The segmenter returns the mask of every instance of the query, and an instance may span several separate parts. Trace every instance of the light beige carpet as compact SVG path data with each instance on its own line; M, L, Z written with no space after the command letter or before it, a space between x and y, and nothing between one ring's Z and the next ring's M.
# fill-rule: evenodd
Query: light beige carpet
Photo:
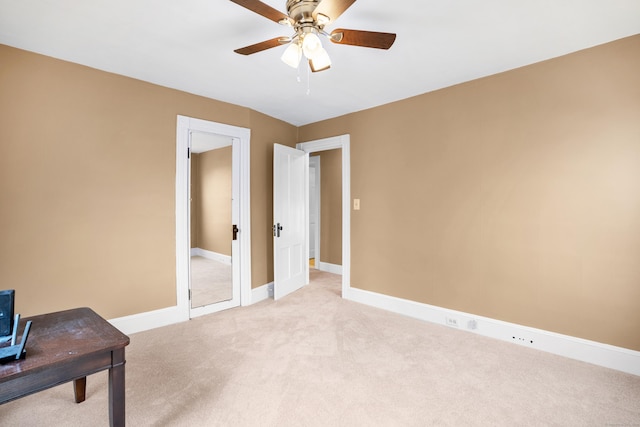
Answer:
M191 273L191 288L192 294L191 307L199 307L232 299L232 266L224 263L198 256L192 256L190 265Z
M127 420L129 426L578 426L631 426L640 424L640 377L634 376L441 326L412 319L340 299L340 277L312 270L312 284L277 302L271 300L202 317L187 322L132 335L127 352ZM108 426L106 374L88 377L87 402L74 404L71 383L0 406L0 425L13 426Z

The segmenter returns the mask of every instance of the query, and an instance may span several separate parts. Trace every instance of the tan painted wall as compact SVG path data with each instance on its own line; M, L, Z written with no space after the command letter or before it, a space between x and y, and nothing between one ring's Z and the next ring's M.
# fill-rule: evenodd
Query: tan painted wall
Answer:
M196 238L192 235L192 246L225 255L231 256L232 222L231 214L232 190L232 147L228 146L199 154L192 154L192 189L196 189L192 201L195 213L196 229L195 228ZM193 168L194 162L197 163L197 167ZM194 246L195 239L198 246Z
M254 241L253 286L263 285L274 279L267 265L271 255L265 244L265 230L255 224L271 206L264 194L271 194L270 168L272 143L278 141L290 145L295 144L297 131L295 127L244 108L0 45L0 198L0 221L2 232L0 240L0 282L3 288L16 288L16 310L24 316L79 306L90 306L106 318L114 318L175 305L175 168L176 118L178 114L249 128L251 132L252 189L256 195L251 201Z
M349 133L351 138L352 197L362 199L362 211L352 211L352 285L363 289L633 349L640 351L640 71L640 35L577 53L398 102L299 128L299 138L304 141Z
M23 316L88 304L108 319L175 305L175 121L178 114L251 128L252 283L255 288L272 280L272 142L293 146L297 142L350 133L352 144L352 197L362 199L362 210L352 214L352 282L356 287L634 349L640 351L640 239L640 35L571 55L362 112L299 128L247 109L6 47L0 45L0 198L0 225L0 282L17 291L16 308Z
M321 248L320 261L336 265L342 265L342 157L342 149L334 149L317 153L320 157L321 183L321 201L320 205L321 212L320 216L321 220L320 232L321 236Z

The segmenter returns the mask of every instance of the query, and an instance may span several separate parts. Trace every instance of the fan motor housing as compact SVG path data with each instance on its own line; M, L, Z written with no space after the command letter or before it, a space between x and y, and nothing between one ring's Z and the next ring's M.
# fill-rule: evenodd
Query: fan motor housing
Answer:
M288 0L286 4L287 11L289 17L295 21L295 26L303 26L303 24L312 25L314 24L313 12L318 4L320 0Z

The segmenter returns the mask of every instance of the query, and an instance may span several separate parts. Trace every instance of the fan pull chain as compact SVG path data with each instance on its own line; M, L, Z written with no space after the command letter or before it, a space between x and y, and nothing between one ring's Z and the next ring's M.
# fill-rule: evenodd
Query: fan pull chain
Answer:
M307 67L307 87L306 94L307 96L310 95L311 92L310 87L310 67Z

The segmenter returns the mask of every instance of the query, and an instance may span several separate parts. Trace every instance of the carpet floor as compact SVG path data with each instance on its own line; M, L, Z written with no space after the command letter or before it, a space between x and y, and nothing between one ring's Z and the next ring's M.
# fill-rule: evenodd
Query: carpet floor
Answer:
M232 309L177 324L131 335L126 364L127 424L133 426L505 426L640 426L640 377L619 372L435 324L428 323L341 299L339 276L312 270L312 284L278 301L266 300L251 306ZM72 384L67 384L0 406L0 426L108 426L106 373L99 373L88 377L86 402L73 404Z

